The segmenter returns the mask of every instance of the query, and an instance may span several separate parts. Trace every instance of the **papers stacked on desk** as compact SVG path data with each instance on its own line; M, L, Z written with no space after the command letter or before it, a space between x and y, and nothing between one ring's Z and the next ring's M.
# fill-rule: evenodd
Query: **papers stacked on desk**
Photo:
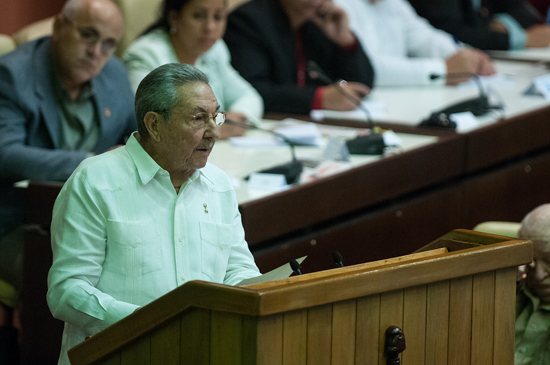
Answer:
M291 142L295 145L304 146L323 146L322 134L315 123L301 123L293 125L275 128L272 136L255 136L233 137L228 139L234 147L254 148L259 147L268 147L288 145L282 138L277 137L277 134L281 135Z

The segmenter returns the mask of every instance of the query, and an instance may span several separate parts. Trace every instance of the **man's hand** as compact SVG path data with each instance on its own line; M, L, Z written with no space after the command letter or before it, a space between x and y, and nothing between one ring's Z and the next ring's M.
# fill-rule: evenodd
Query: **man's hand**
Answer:
M236 137L244 135L246 129L239 126L231 125L225 122L220 128L220 135L219 139L227 139L231 137ZM239 123L246 124L247 119L245 115L239 112L234 112L230 111L225 113L228 120L234 121Z
M486 53L476 49L465 48L460 50L448 58L446 60L447 72L446 85L454 85L469 80L472 76L466 74L476 74L486 76L494 74L495 72L493 63ZM465 73L465 75L460 75L456 73Z
M527 37L525 47L546 47L550 46L550 26L543 24L536 24L526 30Z
M356 99L357 99L357 102L353 101L350 97L343 95L342 91L335 85L325 86L323 93L323 109L342 111L347 111L356 109L364 97L370 93L370 89L364 84L356 82L346 82L344 81L339 83L339 87Z
M355 42L355 37L349 27L347 15L344 10L334 4L330 1L325 1L319 8L316 17L312 21L324 32L326 36L341 47L349 46Z

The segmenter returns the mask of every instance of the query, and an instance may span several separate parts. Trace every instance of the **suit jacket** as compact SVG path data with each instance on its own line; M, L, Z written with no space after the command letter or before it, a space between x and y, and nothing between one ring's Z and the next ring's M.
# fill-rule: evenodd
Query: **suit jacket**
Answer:
M77 166L86 156L86 151L76 151L60 150L58 143L58 120L56 102L52 89L50 77L50 37L44 37L21 46L0 58L0 229L20 223L23 217L22 199L13 187L13 182L25 179L62 181L66 180ZM133 106L134 96L129 84L126 70L119 60L111 58L105 65L100 74L91 80L92 89L95 96L97 110L100 120L101 134L93 152L100 153L117 144L124 144L126 137L137 128Z
M526 7L523 0L482 0L482 6L488 9L488 17L483 17L479 11L474 10L471 0L409 0L420 16L427 19L434 27L441 29L455 36L458 40L484 50L509 50L509 36L504 33L491 31L489 27L490 17L495 14L506 13L512 16L525 29L537 23L537 16Z
M312 101L317 87L325 85L320 81L312 79L307 75L305 87L297 87L297 58L295 46L294 34L287 16L277 0L253 0L237 8L229 14L225 39L231 53L233 67L256 88L263 98L266 112L276 112L305 114L309 113ZM370 61L359 44L353 51L347 51L331 41L314 23L308 22L303 27L305 55L307 60L313 60L334 80L342 79L361 82L372 88L374 75Z

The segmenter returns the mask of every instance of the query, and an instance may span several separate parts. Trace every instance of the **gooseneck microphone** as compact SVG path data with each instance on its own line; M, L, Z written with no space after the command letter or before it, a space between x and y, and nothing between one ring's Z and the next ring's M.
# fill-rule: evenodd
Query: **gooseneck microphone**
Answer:
M363 106L362 100L348 92L341 86L339 82L335 82L329 77L324 72L316 62L309 59L307 68L309 76L313 79L318 79L327 85L330 86L334 85L337 89L339 93L355 104L365 115L370 128L374 131L374 125L373 121L372 116L368 109Z
M247 129L255 129L269 133L280 139L290 147L292 159L290 162L259 171L260 173L279 174L284 175L288 184L293 184L298 180L303 170L303 163L297 160L295 150L295 146L297 143L281 134L268 129L261 128L252 124L243 123L227 119L226 118L225 123Z
M294 259L289 262L291 267L293 271L296 275L302 275L301 268L300 264Z
M470 111L476 116L481 116L489 112L492 108L489 102L488 96L486 94L478 74L468 72L454 72L456 73L440 74L430 74L430 80L436 80L443 77L453 78L464 77L470 77L474 79L479 92L479 96L457 103L442 110L440 112L448 114Z
M344 267L343 263L343 259L341 254L337 251L334 251L332 254L333 260L335 263L337 267Z
M348 149L351 154L381 155L386 147L382 134L376 132L372 116L368 109L362 104L362 100L351 94L342 87L339 82L334 82L320 67L315 61L309 59L307 68L309 76L313 79L318 79L327 85L330 86L334 85L338 91L338 92L351 101L365 114L371 133L367 135L359 136L346 142Z
M491 105L489 99L477 74L469 72L454 72L456 73L438 74L432 74L429 76L430 80L436 80L443 77L451 78L464 77L470 77L474 79L479 91L479 96L456 103L433 113L426 119L421 122L420 125L424 126L447 129L456 129L456 123L452 122L449 117L452 114L470 111L476 116L482 116L495 109L502 109L503 105Z

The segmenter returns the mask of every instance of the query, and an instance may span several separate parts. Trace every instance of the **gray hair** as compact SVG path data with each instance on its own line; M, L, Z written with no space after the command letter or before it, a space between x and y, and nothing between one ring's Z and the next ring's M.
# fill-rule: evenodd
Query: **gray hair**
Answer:
M140 83L136 92L135 103L135 112L137 120L139 134L145 137L150 135L144 123L144 118L147 113L152 111L161 115L167 123L170 123L172 109L178 105L181 101L178 91L180 87L188 83L201 82L209 85L209 79L203 72L191 65L181 63L170 63L161 66L150 72Z
M550 243L550 204L544 204L539 206L526 215L521 224L518 234L519 238L543 241L546 243Z

